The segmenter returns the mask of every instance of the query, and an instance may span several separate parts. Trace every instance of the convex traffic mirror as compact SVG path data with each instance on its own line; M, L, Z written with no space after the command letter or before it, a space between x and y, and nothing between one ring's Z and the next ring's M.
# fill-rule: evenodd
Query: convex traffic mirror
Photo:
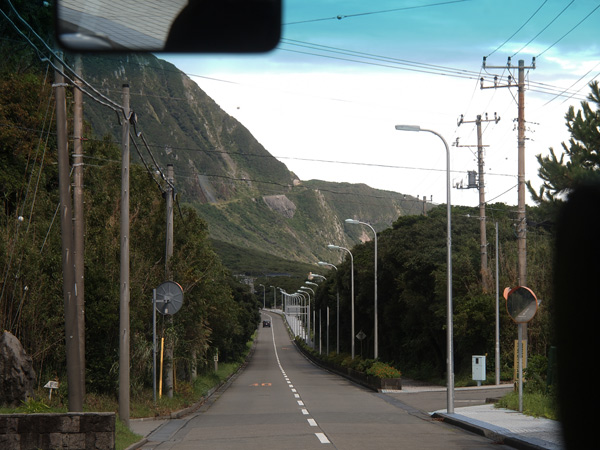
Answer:
M507 288L504 292L504 296L506 300L506 307L508 313L515 323L527 323L532 319L537 311L538 301L532 290L524 286L520 286L512 289Z

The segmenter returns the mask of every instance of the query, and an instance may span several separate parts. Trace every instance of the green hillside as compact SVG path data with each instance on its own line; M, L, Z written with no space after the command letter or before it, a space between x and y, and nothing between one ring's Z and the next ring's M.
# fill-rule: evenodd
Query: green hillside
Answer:
M135 133L141 133L149 149L140 138L136 139L139 153L132 152L134 160L157 161L160 166L173 165L179 203L194 207L208 223L211 238L247 251L256 250L285 259L307 263L338 257L325 248L330 243L349 246L367 238L362 227L345 227L344 220L351 217L370 223L378 230L388 228L399 216L421 211L422 207L415 198L373 189L368 186L318 181L301 181L259 143L242 124L226 113L190 79L173 65L150 55L113 55L85 57L83 61L83 75L93 86L101 86L100 91L118 100L124 83L129 83L131 106L136 115ZM109 135L116 142L120 140L121 127L113 112L97 102L87 102L83 110L93 137L99 138ZM249 257L247 267L235 267L236 271L257 271L256 260Z

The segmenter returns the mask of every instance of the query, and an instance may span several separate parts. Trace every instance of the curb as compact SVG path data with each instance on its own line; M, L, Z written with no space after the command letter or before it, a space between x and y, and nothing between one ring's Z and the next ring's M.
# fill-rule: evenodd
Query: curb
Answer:
M449 424L455 426L485 437L499 444L506 445L521 450L547 450L551 448L559 449L559 446L549 446L548 442L541 443L537 443L535 439L524 438L504 428L495 426L487 423L483 424L479 424L477 420L467 418L458 414L448 414L436 412L431 415L432 418L439 419L444 422Z

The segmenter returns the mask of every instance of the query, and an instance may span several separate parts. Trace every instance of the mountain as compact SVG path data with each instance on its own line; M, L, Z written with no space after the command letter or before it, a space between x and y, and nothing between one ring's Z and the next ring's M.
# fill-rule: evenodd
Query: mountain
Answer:
M378 230L386 228L401 215L422 211L417 199L393 192L377 190L363 184L335 183L315 180L301 181L261 145L243 125L223 111L197 84L173 65L150 54L112 54L102 56L85 56L82 63L82 77L103 94L119 103L123 84L128 82L130 89L130 105L136 116L135 133L141 133L143 138L137 137L139 155L131 149L135 159L143 158L146 163L156 160L160 166L173 165L179 202L196 207L207 222L217 250L227 248L230 256L232 246L242 251L257 252L312 265L319 260L337 260L325 246L330 243L347 247L372 238L365 227L344 225L345 218L355 218L371 224ZM86 100L83 114L90 124L95 138L111 135L116 142L120 141L121 127L114 112L99 102ZM239 267L239 258L230 260L236 271L261 271L273 269L260 268L264 258L256 257L247 261L248 268Z

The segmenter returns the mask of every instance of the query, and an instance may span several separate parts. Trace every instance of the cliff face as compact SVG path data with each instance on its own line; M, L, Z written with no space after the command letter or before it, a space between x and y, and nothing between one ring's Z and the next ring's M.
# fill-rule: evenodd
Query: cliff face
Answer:
M162 168L173 163L175 180L180 202L196 207L208 223L212 238L243 248L258 250L289 259L312 263L316 260L331 258L331 252L325 248L328 243L350 246L369 237L361 227L343 225L346 218L356 218L370 223L378 230L385 228L412 208L416 199L396 193L375 190L365 185L300 180L262 146L243 125L223 111L197 84L171 64L148 54L130 54L87 57L83 58L83 77L110 98L117 99L125 82L130 85L130 103L137 116L136 132L141 132L150 148L148 152L142 145L141 157L155 159ZM114 112L90 100L84 107L84 114L96 138L111 134L116 142L120 141L121 128Z

